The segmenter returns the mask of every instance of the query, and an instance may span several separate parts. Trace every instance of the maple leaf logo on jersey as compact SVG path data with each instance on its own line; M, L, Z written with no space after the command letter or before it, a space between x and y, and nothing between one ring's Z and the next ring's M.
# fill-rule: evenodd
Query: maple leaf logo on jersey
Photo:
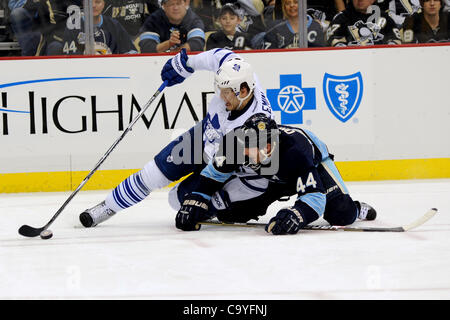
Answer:
M226 157L224 156L216 156L215 158L215 162L218 167L222 167L226 159Z
M220 128L219 120L217 114L211 119L210 115L208 114L203 125L204 135L208 140L210 142L212 142L221 138L221 136L218 132Z

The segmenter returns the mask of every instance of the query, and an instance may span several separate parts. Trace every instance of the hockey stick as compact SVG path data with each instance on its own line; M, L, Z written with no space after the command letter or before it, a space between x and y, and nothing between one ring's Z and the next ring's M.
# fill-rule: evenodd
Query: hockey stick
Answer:
M333 226L307 225L301 229L308 230L333 231L342 231L365 232L405 232L413 229L423 224L434 216L437 212L437 208L433 208L429 210L421 217L409 224L397 227L360 227L338 226ZM202 222L199 222L199 224L204 225L210 225L232 227L236 227L263 228L267 225L263 223L224 223L216 221L206 221Z
M89 173L63 204L46 225L40 228L36 228L26 225L21 226L18 231L22 236L31 237L35 237L39 235L43 231L47 229L55 220L65 208L67 205L73 198L82 188L102 164L119 143L124 137L131 129L136 122L138 121L160 93L162 92L167 85L167 81L165 81L145 105L141 111L133 120L119 137L106 152L103 156Z

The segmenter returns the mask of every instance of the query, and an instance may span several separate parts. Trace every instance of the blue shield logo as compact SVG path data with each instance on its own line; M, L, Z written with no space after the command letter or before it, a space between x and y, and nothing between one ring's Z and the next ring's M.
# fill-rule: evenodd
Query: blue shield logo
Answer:
M345 76L337 76L325 73L323 83L323 92L326 103L328 107L334 116L341 121L344 122L348 121L354 114L357 110L362 99L363 93L363 84L361 72L357 72L357 73Z

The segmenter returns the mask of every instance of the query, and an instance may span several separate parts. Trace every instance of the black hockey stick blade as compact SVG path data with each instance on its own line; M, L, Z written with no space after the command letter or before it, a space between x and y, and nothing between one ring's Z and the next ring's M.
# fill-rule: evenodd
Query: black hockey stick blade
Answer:
M20 235L27 237L35 237L39 235L45 229L44 227L40 228L36 228L26 225L24 225L20 227L18 231Z
M423 224L430 219L439 211L435 208L431 208L433 209L428 210L424 215L413 222L407 225L396 227L361 227L339 226L313 225L308 225L302 228L304 230L335 231L342 231L365 232L405 232L413 229ZM225 226L232 227L248 227L252 228L257 227L264 227L267 225L263 223L224 223L216 221L203 221L198 224L207 225Z

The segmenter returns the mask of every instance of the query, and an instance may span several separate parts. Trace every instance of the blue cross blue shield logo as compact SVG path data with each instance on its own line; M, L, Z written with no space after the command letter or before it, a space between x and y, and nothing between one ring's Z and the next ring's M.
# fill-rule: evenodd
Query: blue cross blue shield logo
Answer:
M316 101L315 88L302 88L302 78L301 74L294 74L292 75L280 75L280 89L267 89L267 97L274 111L281 111L281 124L303 124L303 110L316 110Z
M345 123L347 121L355 114L361 102L363 94L363 82L361 73L359 72L345 76L338 76L325 73L323 81L323 92L326 103L331 112L336 118Z

